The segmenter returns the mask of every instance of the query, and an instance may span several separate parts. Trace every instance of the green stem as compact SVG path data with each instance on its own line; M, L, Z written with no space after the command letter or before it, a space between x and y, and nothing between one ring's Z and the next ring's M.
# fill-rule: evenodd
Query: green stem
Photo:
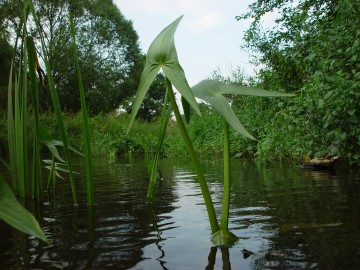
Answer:
M75 27L73 21L72 14L69 12L70 28L72 36L75 63L76 67L78 80L79 82L79 86L81 106L83 129L84 140L85 152L85 159L86 179L86 183L87 205L93 205L94 201L93 181L92 172L92 158L90 136L88 120L88 114L86 104L85 95L80 67L77 50L75 35Z
M152 201L156 200L155 199L155 185L156 181L159 176L157 172L158 172L158 159L159 161L162 145L164 140L168 122L170 117L171 109L168 103L168 89L165 94L163 107L161 117L161 121L160 130L157 147L155 156L151 164L151 172L149 185L148 189L147 198Z
M166 79L168 91L168 95L171 106L174 112L177 123L182 137L184 141L190 155L194 169L197 175L198 182L199 182L202 193L208 214L209 219L212 233L218 232L219 228L213 203L210 194L199 160L196 154L191 141L188 134L184 123L180 114L172 87L171 82L167 79Z
M223 156L224 162L224 174L223 195L222 208L221 221L220 226L221 230L228 230L229 207L230 203L230 189L231 185L230 172L230 146L229 131L229 127L228 123L224 120L224 158Z

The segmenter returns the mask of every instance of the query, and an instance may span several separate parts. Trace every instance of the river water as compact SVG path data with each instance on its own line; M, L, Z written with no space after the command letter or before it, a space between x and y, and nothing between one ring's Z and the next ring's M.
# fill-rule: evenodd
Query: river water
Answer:
M46 245L32 237L26 236L0 221L0 269L173 269L332 269L360 269L360 171L338 168L335 172L298 169L293 163L277 163L270 166L261 166L246 160L232 160L232 180L231 203L229 228L240 239L232 248L214 247L211 241L211 231L199 186L188 159L163 159L160 164L163 180L159 188L156 206L147 203L146 198L148 179L146 158L133 159L118 159L115 164L109 164L107 160L101 159L94 160L95 205L91 210L86 207L85 181L81 174L76 177L80 206L73 207L68 180L59 179L57 191L52 193L39 203L28 201L27 206L36 216L50 241L50 245ZM222 158L212 157L202 161L216 210L220 216L222 192ZM80 161L74 165L77 172L85 171ZM250 256L243 253L244 249L252 252Z

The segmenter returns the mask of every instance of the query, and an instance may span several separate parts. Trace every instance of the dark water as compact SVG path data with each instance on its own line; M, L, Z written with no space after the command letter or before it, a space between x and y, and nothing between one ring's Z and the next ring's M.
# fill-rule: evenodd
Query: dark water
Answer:
M292 164L277 164L267 167L256 166L253 162L236 160L232 161L233 171L233 181L231 201L230 230L241 239L231 248L215 248L211 242L209 224L199 187L188 160L163 160L160 165L164 178L155 207L147 204L145 199L148 181L146 159L131 160L118 160L115 165L108 164L107 160L94 160L95 204L91 211L85 206L84 179L78 177L80 207L72 207L70 188L67 180L59 180L57 193L38 204L27 202L29 208L35 213L51 243L47 245L14 230L0 220L0 269L195 269L360 269L360 172L338 169L336 173L311 171L299 169ZM219 213L222 190L222 160L214 158L203 162L216 208ZM243 248L255 253L245 259L242 253ZM76 171L82 171L82 164L76 164Z

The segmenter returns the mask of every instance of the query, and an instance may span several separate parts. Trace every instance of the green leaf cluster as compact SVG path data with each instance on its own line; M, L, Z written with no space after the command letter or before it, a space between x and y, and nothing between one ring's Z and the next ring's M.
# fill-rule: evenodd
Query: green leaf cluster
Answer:
M268 0L264 1L255 1L249 7L249 12L236 18L240 19L253 18L253 23L245 34L246 47L256 54L254 62L263 66L257 76L257 85L261 88L298 93L297 97L290 100L278 102L271 101L271 106L277 110L271 109L267 110L267 124L263 130L259 130L260 138L256 154L261 157L283 158L289 156L298 158L305 154L312 156L321 156L332 153L342 156L352 163L360 164L360 136L359 122L360 116L360 60L358 55L360 47L360 33L359 26L360 2L347 0L331 1L320 0L316 1L304 0L296 3L288 0ZM264 29L261 25L261 21L266 12L279 12L276 26L271 29ZM286 134L282 134L283 128L287 130Z

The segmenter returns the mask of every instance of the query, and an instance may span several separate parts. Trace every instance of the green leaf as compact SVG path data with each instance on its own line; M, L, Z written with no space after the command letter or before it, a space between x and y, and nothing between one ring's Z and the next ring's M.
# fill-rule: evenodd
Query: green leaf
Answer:
M61 157L59 154L57 149L56 146L64 146L64 144L63 142L58 140L52 139L49 133L43 124L39 124L39 138L41 142L42 143L46 145L51 153L61 162L65 162ZM73 151L73 152L82 156L84 155L69 145L69 150Z
M13 227L23 232L34 236L42 240L47 243L49 243L45 235L41 229L38 223L31 213L26 210L17 200L12 191L1 175L0 177L0 218Z
M183 109L185 117L187 123L189 124L190 120L190 105L184 97L182 95L181 100Z
M239 239L237 236L228 230L220 230L218 231L212 235L211 239L212 243L216 246L220 246L220 247L224 246L229 247L233 246Z
M245 128L241 123L235 114L226 98L222 95L227 94L236 94L256 96L271 97L284 97L295 96L292 94L286 94L278 92L273 91L269 91L251 87L248 87L236 84L223 82L214 80L204 80L192 87L193 92L196 97L210 104L235 130L244 136L251 139L255 139Z
M186 100L200 115L200 111L197 104L190 87L187 81L183 70L179 63L174 41L174 35L179 23L183 16L180 17L160 32L160 33L151 44L148 50L144 69L140 81L132 109L131 119L128 132L129 131L142 102L147 92L157 73L162 69L165 75Z

